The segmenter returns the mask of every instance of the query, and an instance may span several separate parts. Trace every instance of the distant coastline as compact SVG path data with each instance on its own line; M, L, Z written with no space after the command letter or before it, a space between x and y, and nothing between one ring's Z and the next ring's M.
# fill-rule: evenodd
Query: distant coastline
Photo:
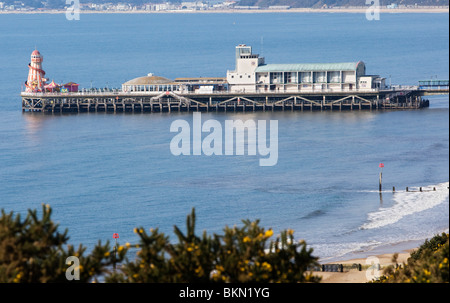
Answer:
M158 11L136 10L129 10L121 11L117 10L113 11L109 10L101 10L97 11L91 10L81 10L79 14L111 14L115 13L122 14L172 14L170 13L179 14L192 14L225 13L240 13L238 14L247 13L365 13L371 7L367 6L368 7L350 8L343 7L341 8L322 8L318 9L312 8L301 8L279 9L235 9L213 10L172 10ZM419 7L415 8L397 8L393 9L387 8L380 8L380 13L449 13L449 7ZM65 9L61 10L40 10L24 11L20 10L0 11L0 14L57 14L66 13Z

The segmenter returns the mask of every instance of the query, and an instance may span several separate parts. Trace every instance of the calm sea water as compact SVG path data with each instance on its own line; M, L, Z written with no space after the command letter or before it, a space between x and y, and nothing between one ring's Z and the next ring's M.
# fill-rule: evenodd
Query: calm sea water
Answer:
M169 144L174 134L168 130L175 119L192 120L192 114L99 114L55 115L22 113L19 93L27 75L30 55L35 47L44 55L43 67L49 78L59 82L75 81L86 87L119 87L125 81L151 72L166 77L225 76L227 69L234 69L234 46L241 43L251 45L271 63L331 62L364 60L369 74L379 74L396 84L416 84L418 80L434 78L449 79L449 14L381 14L381 21L367 21L364 14L104 14L82 14L80 21L67 21L64 15L0 15L0 208L20 213L49 204L54 208L54 221L69 229L70 242L91 247L99 240L112 240L112 233L119 233L121 242L137 242L133 227L156 228L172 236L173 224L184 227L186 215L195 206L198 220L197 230L220 233L225 225L240 225L242 219L260 219L262 226L276 230L294 228L296 238L305 240L322 259L345 257L357 253L370 254L380 247L401 242L413 247L417 242L449 228L448 182L449 178L449 96L432 97L430 108L412 111L255 113L202 114L203 119L279 120L279 160L275 167L260 167L256 156L193 156L175 157L170 153ZM437 188L437 192L405 193L405 186ZM386 164L383 173L384 193L378 194L379 162Z

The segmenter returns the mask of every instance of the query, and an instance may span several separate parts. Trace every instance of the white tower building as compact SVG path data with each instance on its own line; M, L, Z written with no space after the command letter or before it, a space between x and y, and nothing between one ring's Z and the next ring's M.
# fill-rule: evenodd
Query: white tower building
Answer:
M29 72L27 81L25 84L27 92L38 92L43 91L46 79L44 77L46 72L42 68L43 57L38 50L34 50L31 55L31 63L29 63Z
M236 46L236 66L234 71L227 71L227 81L231 92L254 92L256 87L255 85L256 83L255 71L257 67L264 64L264 59L257 54L252 54L252 47L244 44Z

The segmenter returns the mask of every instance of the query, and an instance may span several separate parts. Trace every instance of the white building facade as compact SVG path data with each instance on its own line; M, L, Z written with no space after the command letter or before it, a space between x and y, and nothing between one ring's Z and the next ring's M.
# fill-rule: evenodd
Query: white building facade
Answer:
M375 75L366 75L366 68L364 62L326 63L286 64L265 64L265 60L258 55L252 53L252 48L243 44L236 46L236 67L234 71L227 71L227 78L228 86L230 92L320 92L369 91L385 89L385 79Z

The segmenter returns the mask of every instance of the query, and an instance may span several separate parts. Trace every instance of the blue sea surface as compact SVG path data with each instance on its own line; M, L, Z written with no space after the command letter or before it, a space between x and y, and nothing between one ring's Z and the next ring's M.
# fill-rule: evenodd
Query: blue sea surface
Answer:
M192 120L191 113L112 114L98 113L62 114L22 113L20 91L27 77L30 54L36 47L44 57L43 67L48 78L58 83L77 82L83 87L120 87L123 82L150 73L172 79L179 77L224 77L227 70L234 69L234 46L243 43L253 46L253 50L266 58L266 63L296 63L365 61L368 74L380 74L393 84L415 85L420 79L449 79L449 14L381 14L380 21L368 21L363 14L295 13L215 14L81 14L80 21L67 21L64 14L1 14L0 20L0 209L25 214L28 209L40 209L42 203L51 205L60 228L69 230L70 243L92 247L99 241L112 240L112 233L119 233L121 243L137 243L133 227L158 228L174 240L173 224L185 228L185 220L192 208L196 208L198 232L221 233L225 226L240 225L242 219L260 220L261 225L278 233L283 229L294 228L296 239L305 239L316 255L325 260L347 257L362 252L368 255L378 247L403 242L422 240L449 229L449 95L430 97L430 109L390 111L203 113L202 120L215 119L224 124L226 120L278 120L279 155L277 166L259 167L259 156L174 156L170 151L171 123L178 119ZM383 193L377 192L380 162L385 164L383 171ZM407 186L413 189L421 186L438 190L424 193L404 192Z

